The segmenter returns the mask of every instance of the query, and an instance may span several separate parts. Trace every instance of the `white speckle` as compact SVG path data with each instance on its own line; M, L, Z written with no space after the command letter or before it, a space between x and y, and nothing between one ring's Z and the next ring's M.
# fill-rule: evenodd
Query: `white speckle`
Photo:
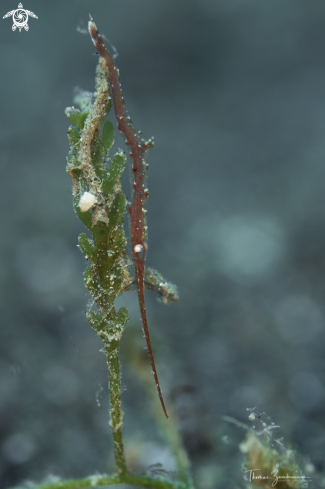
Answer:
M99 474L95 474L90 477L90 482L92 486L97 486L97 485L101 479L103 477Z
M84 193L81 197L79 202L79 206L82 212L85 212L89 210L96 202L96 197L92 194L89 192L84 192Z
M255 415L252 411L252 413L250 413L249 417L248 415L249 420L254 421L255 419Z
M141 253L143 250L143 245L139 244L138 244L134 246L134 251L137 253Z

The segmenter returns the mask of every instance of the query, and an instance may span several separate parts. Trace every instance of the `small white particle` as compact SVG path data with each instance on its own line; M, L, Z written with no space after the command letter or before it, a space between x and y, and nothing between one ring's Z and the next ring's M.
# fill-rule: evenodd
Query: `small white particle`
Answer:
M251 421L255 420L255 415L252 411L252 414L251 412L249 416L248 417L250 421L251 419Z
M137 253L139 253L143 251L143 245L139 244L138 244L134 246L134 251Z
M79 206L82 212L85 212L89 210L96 202L96 197L92 194L89 192L84 192L84 193L81 197L79 202Z

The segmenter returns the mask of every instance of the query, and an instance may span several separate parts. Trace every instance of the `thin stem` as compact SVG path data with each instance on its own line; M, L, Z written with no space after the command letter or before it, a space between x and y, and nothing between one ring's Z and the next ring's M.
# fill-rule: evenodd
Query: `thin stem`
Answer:
M195 488L190 471L190 462L183 445L182 439L177 426L177 421L174 413L172 411L168 422L160 416L160 407L157 398L154 394L150 380L151 380L147 370L144 366L140 356L138 357L135 356L131 362L136 374L143 386L150 401L152 413L160 429L161 433L168 445L171 449L175 458L178 476L181 482L183 482L187 489Z
M115 485L122 484L128 484L155 489L186 489L182 482L165 479L167 478L162 479L144 476L129 474L114 474L110 475L102 474L94 474L96 475L89 476L83 479L75 479L61 480L47 483L36 486L32 489L82 489Z
M171 423L167 423L165 419L159 419L157 415L156 418L157 422L159 425L162 433L167 443L171 448L176 461L178 476L188 489L193 488L194 486L192 477L190 473L190 464L188 456L184 448L175 417L176 416L172 413L171 419Z
M125 483L135 485L142 487L157 489L186 489L185 484L180 481L175 481L171 480L164 476L159 479L154 478L145 476L141 476L134 474L127 474L120 479Z
M110 405L110 424L113 434L113 440L116 464L119 474L127 474L127 469L124 451L123 438L123 416L124 414L121 407L121 378L119 358L119 341L115 340L105 346L105 349L109 371L109 383Z

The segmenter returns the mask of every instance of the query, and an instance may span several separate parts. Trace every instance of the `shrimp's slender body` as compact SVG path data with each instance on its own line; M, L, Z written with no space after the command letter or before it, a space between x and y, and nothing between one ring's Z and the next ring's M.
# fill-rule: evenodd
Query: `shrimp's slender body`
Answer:
M168 417L161 391L154 360L147 322L144 293L145 260L147 247L146 238L146 234L145 212L144 205L148 192L145 188L145 154L152 145L151 141L144 141L139 135L133 126L130 119L126 114L124 104L120 83L119 72L114 62L106 48L100 35L93 21L90 20L88 26L91 38L100 56L104 59L110 75L111 88L114 111L118 124L118 129L122 132L126 139L126 144L130 146L130 155L133 160L132 170L134 174L134 192L132 204L129 209L131 225L132 256L135 263L136 279L137 291L143 327L153 374L161 404L166 417Z

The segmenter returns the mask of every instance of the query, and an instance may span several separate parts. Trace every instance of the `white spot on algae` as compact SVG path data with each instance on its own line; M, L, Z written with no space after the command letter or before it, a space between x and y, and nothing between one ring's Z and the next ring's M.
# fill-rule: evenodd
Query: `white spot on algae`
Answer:
M81 197L79 202L79 206L82 212L85 212L92 208L96 202L97 201L95 196L89 192L84 192L84 193Z
M103 477L101 474L95 474L91 476L90 475L89 480L90 482L92 487L96 487Z

